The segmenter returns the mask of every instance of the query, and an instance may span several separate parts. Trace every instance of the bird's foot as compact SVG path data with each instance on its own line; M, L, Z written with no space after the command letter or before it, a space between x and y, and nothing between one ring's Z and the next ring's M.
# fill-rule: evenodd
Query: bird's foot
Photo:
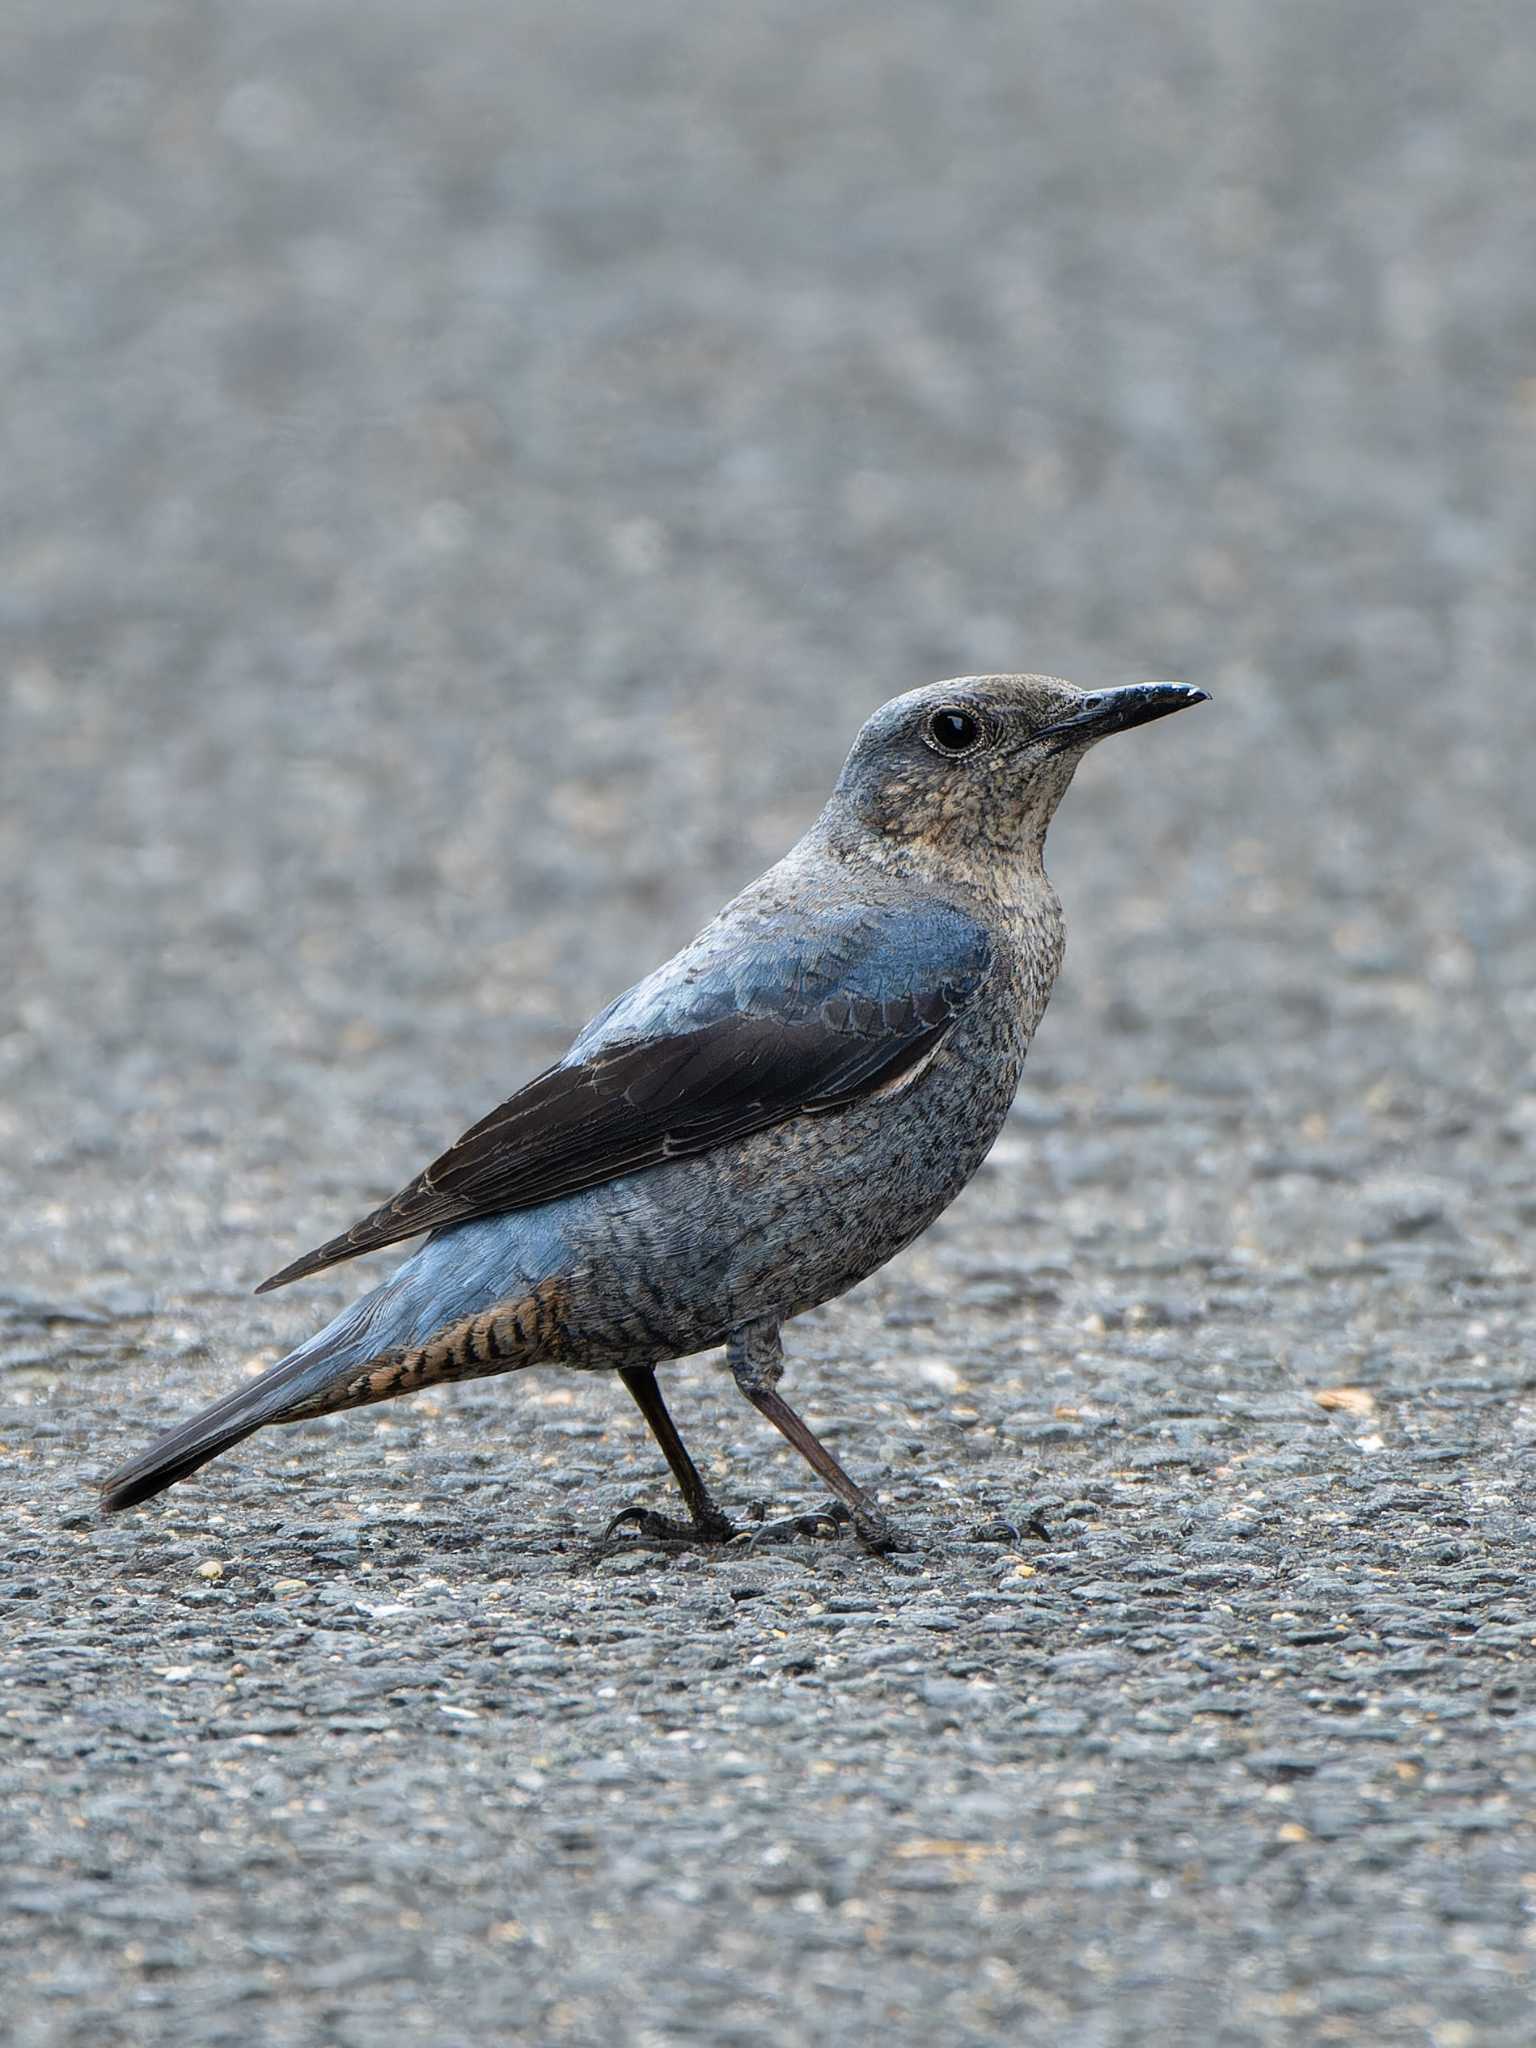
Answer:
M851 1521L849 1510L841 1502L830 1502L824 1507L811 1513L787 1515L759 1522L745 1535L745 1546L748 1551L756 1550L761 1544L791 1540L796 1537L835 1538Z
M916 1552L919 1548L917 1541L881 1513L873 1516L857 1514L852 1517L855 1531L864 1547L874 1555L887 1558L897 1552Z
M603 1532L600 1544L609 1545L618 1540L629 1542L650 1542L670 1546L722 1545L732 1541L738 1532L726 1516L717 1510L704 1513L694 1520L682 1521L639 1506L630 1506L614 1515ZM615 1534L621 1530L633 1530L633 1534L620 1539Z
M1018 1544L1026 1534L1046 1543L1052 1541L1050 1531L1038 1513L1029 1517L1022 1526L1002 1518L992 1519L969 1531L968 1541L981 1544Z
M835 1538L850 1526L866 1548L881 1556L891 1551L916 1549L915 1543L880 1513L854 1513L841 1501L831 1501L819 1510L806 1514L784 1516L760 1523L746 1534L745 1547L754 1551L761 1543L791 1540L798 1536L826 1539Z

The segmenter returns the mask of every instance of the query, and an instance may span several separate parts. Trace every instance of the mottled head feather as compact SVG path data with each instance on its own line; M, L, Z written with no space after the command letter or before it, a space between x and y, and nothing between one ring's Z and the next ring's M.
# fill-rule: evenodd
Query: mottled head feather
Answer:
M981 850L993 855L1037 850L1079 760L1097 734L1062 747L1058 739L1039 737L1078 715L1092 700L1071 683L1045 675L967 676L913 690L886 703L863 726L846 761L825 818L829 826L859 829L889 843L920 845L935 853ZM942 743L943 732L960 733L963 727L934 725L955 716L976 722L976 745L949 752Z

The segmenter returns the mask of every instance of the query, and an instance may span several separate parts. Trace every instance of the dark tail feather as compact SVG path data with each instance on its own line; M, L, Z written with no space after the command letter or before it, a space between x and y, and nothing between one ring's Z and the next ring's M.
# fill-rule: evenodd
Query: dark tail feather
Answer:
M103 1484L100 1504L103 1513L113 1513L136 1505L186 1477L263 1426L268 1417L261 1415L241 1421L232 1419L221 1425L216 1419L227 1403L203 1413L164 1436L140 1456L119 1468Z
M136 1505L182 1479L269 1423L290 1419L329 1386L346 1377L382 1348L374 1324L391 1287L385 1283L257 1380L208 1407L154 1442L144 1453L119 1468L102 1483L101 1509L108 1514Z

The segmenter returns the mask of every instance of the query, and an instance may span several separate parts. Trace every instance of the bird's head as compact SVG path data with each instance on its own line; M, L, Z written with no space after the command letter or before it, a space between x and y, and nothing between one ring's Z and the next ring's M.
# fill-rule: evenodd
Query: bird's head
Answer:
M921 688L885 703L863 726L846 761L825 819L830 827L854 831L871 848L904 846L936 855L1038 853L1046 828L1082 757L1098 740L1207 700L1206 691L1178 682L1147 682L1088 692L1053 677L1016 675L966 677Z

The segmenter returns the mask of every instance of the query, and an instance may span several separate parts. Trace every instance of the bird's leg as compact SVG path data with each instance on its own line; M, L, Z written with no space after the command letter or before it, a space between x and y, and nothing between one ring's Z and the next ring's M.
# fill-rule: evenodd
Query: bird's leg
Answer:
M721 1544L730 1541L737 1531L711 1495L693 1462L668 1411L652 1367L619 1368L619 1376L633 1398L662 1449L691 1518L687 1525L640 1507L629 1507L613 1517L603 1535L606 1542L617 1529L628 1524L642 1535L663 1540Z
M778 1324L765 1321L745 1326L729 1335L726 1357L737 1384L747 1399L779 1429L841 1500L860 1538L872 1549L880 1552L913 1546L887 1518L870 1495L858 1486L775 1389L785 1367ZM824 1514L812 1520L827 1520Z

